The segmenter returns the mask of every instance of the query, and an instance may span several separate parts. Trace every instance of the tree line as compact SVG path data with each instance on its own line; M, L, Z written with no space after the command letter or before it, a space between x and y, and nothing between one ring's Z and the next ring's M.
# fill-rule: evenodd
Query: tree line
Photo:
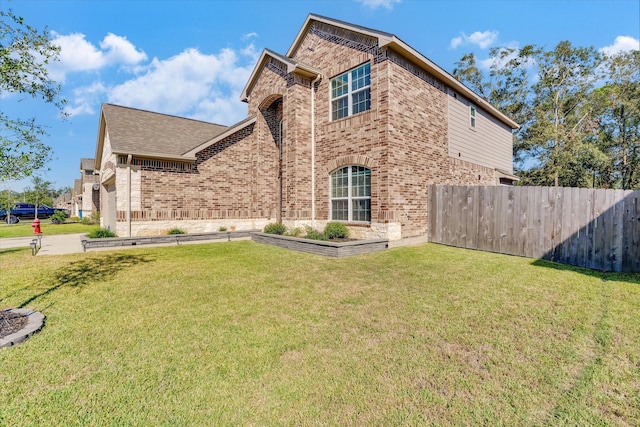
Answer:
M631 189L640 189L640 50L630 51L608 56L590 47L573 47L569 41L563 41L550 50L534 45L527 45L521 48L498 47L491 50L488 71L479 65L473 53L465 55L456 63L453 75L490 103L520 124L514 135L513 154L516 174L520 177L519 185L539 185ZM49 77L47 65L58 60L60 48L52 43L47 30L39 31L11 12L0 10L0 98L14 94L42 101L57 108L63 117L66 100L60 97L60 86ZM17 118L0 109L0 181L20 179L31 175L36 170L43 170L51 157L51 148L41 141L47 135L45 127L37 123L36 118ZM24 201L31 197L27 194L22 194Z
M22 202L37 205L46 205L54 208L54 200L65 193L71 193L72 189L71 187L54 188L53 184L36 175L31 178L32 185L19 192L13 191L6 189L0 191L0 209L6 209L16 203Z
M629 51L607 56L591 47L573 47L569 41L563 41L550 50L534 45L528 45L518 49L503 47L493 48L490 53L490 68L485 72L472 52L465 55L456 63L453 75L497 108L515 120L521 127L514 132L513 154L516 174L520 177L519 185L531 185L631 189L640 189L640 50Z

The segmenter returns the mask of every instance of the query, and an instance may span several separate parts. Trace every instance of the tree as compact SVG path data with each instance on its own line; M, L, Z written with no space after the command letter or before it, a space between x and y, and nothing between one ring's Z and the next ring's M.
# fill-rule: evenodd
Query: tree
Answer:
M635 50L618 54L607 59L608 78L605 85L595 90L591 95L591 102L593 106L595 119L598 125L598 131L594 138L595 142L608 157L608 161L598 175L602 186L625 189L640 188L640 51Z
M490 103L517 121L521 126L515 134L514 147L514 158L523 184L578 186L588 185L589 169L585 169L585 164L595 168L600 167L604 157L597 147L584 145L592 124L590 107L586 101L589 92L598 78L597 71L602 59L600 54L593 48L572 47L569 41L562 41L552 50L546 51L533 45L528 45L520 49L504 48L491 49L490 57L491 67L488 79L478 68L472 55L465 55L454 70L454 76L473 88Z
M56 197L56 190L54 190L51 183L36 175L35 174L32 178L33 187L29 187L25 188L21 195L24 202L36 205L40 205L44 204L49 206L53 205L54 198Z
M12 94L20 94L52 104L62 113L65 100L60 97L60 86L48 76L47 66L50 62L58 60L60 48L52 43L46 30L41 32L26 24L23 18L16 16L10 11L0 11L0 98ZM30 175L34 170L42 168L50 158L52 149L40 140L47 135L44 127L36 122L36 118L19 118L10 116L4 110L0 110L0 180L19 179Z

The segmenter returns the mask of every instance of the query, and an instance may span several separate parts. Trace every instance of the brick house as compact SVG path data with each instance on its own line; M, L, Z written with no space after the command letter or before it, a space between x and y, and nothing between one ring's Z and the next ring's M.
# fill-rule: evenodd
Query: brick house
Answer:
M266 223L280 221L289 226L309 225L321 230L328 221L345 221L354 236L397 239L427 234L427 186L431 184L493 185L513 183L512 132L518 125L396 36L325 17L310 14L285 55L264 49L240 97L248 106L248 118L229 127L106 104L102 108L96 154L100 174L103 226L109 226L121 236L165 233L168 228L179 227L189 231L216 231L221 226L240 229L262 228Z

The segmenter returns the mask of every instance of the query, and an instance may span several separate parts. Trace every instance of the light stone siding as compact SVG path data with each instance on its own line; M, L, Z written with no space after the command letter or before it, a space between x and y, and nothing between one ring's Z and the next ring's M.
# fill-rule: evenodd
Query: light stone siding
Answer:
M117 206L117 211L126 211L128 200L128 175L126 166L119 166L117 169L116 178ZM131 166L131 211L141 210L141 172L139 167Z
M401 224L398 222L391 222L387 223L373 223L362 225L348 224L347 227L349 231L349 237L359 239L369 239L386 238L390 240L398 240L402 238L401 233ZM314 223L309 220L294 220L286 221L282 223L290 230L294 228L299 228L303 230L307 225L319 232L323 231L329 221L325 220L318 220Z
M270 221L263 218L249 219L209 220L178 220L156 221L131 221L132 236L143 236L166 235L169 229L178 228L188 233L219 232L221 227L225 227L227 231L239 231L262 230ZM116 234L120 237L127 237L127 223L119 220L116 224Z

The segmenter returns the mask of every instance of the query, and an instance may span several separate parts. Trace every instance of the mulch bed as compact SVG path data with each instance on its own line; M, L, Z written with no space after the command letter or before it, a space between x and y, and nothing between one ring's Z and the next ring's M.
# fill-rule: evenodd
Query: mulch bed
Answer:
M17 332L24 328L28 322L28 316L18 313L11 312L8 310L2 310L0 313L0 339Z

